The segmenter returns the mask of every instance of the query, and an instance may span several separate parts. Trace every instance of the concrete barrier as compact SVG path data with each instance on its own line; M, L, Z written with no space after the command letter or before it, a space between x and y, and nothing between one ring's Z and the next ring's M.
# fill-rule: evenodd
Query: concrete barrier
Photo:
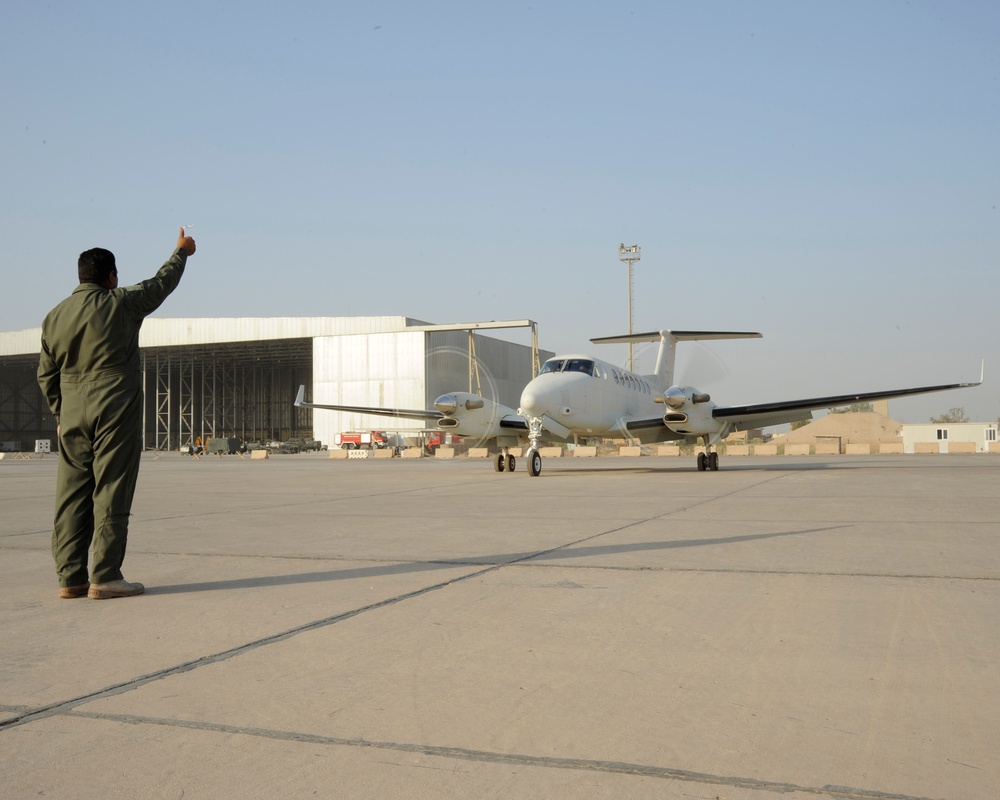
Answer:
M733 456L750 456L750 445L746 444L741 445L726 445L725 454L726 457Z
M877 452L880 454L904 454L904 445L901 443L880 443L877 447Z
M329 450L329 458L334 459L346 459L348 456L348 451L342 449L338 447Z
M454 448L444 447L440 447L436 449L434 454L435 458L444 459L453 459L455 456L455 452Z
M849 443L845 445L845 453L848 455L871 455L871 447L870 443Z
M814 453L817 455L840 455L840 446L837 444L829 442L824 442L822 443L817 443L814 447Z
M675 457L680 455L680 449L679 445L673 444L662 444L657 446L657 456Z
M251 460L264 460L269 458L269 452L266 450L252 450L251 453Z
M994 441L988 443L988 447L987 452L993 454L1000 454L1000 442Z
M597 446L578 446L573 449L572 453L574 457L596 457L597 453Z
M564 452L563 448L556 446L552 446L548 447L543 447L539 448L539 454L544 458L558 458L563 456Z
M370 457L370 451L366 449L360 449L358 450L353 450L347 451L348 459L366 459Z
M809 444L797 443L785 444L785 455L790 456L794 455L798 456L805 455L810 455L811 446Z
M622 457L636 457L641 456L641 446L619 446L618 451L618 455Z
M488 448L470 448L468 451L468 458L488 458L490 455Z
M940 453L940 447L938 442L914 442L914 453L921 454L936 454Z
M753 454L757 456L776 456L778 452L778 445L774 444L760 444L758 445L754 445L753 450Z
M387 458L391 459L393 456L393 450L390 446L389 448L382 448L371 451L373 458L383 459Z
M401 458L419 458L423 457L423 452L421 447L412 447L401 450Z
M948 445L948 454L976 454L976 447L975 442L951 441Z

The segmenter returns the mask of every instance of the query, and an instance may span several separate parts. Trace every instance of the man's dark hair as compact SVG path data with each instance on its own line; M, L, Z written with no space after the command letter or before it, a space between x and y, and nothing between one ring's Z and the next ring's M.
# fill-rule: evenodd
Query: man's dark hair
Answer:
M78 261L78 276L80 283L90 283L103 284L111 274L117 272L114 253L102 248L94 248L80 254Z

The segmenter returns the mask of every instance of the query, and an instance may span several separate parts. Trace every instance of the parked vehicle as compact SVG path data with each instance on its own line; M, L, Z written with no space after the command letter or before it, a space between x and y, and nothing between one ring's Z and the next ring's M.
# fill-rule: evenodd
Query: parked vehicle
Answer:
M371 431L369 432L347 432L339 433L334 436L334 445L345 450L352 450L364 448L371 449L380 449L389 446L389 441L384 431Z
M461 440L460 436L448 433L437 431L431 431L426 434L425 441L425 449L431 454L435 453L438 448L451 446L459 444Z

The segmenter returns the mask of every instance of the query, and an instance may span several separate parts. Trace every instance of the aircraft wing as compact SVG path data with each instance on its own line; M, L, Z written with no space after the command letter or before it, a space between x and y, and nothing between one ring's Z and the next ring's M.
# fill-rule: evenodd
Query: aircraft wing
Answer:
M300 386L294 405L298 407L309 408L316 408L341 411L385 416L410 419L436 421L445 416L442 412L431 409L426 410L370 407L310 403L304 402L304 386Z
M895 398L977 386L983 382L982 374L978 382L949 384L853 394L849 394L729 407L715 407L712 412L714 418L729 421L733 430L743 430L753 427L764 427L793 422L804 419L810 419L812 410L834 407L849 404Z

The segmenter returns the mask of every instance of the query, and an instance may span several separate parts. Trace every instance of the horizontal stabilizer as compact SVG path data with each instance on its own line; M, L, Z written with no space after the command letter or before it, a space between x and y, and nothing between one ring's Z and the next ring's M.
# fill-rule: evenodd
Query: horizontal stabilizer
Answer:
M654 342L671 338L675 341L686 341L749 338L762 338L762 334L758 332L687 331L679 331L666 330L660 331L608 337L592 338L591 342L597 344L631 343Z

